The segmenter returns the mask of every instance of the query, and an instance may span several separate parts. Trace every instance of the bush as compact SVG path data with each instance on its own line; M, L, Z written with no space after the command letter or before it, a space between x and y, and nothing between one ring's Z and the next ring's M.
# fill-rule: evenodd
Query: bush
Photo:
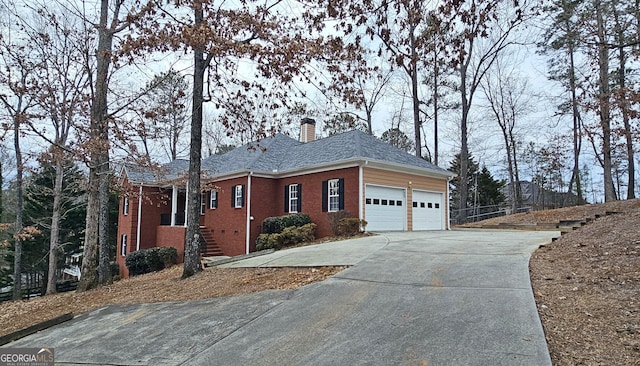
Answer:
M299 244L304 242L313 241L315 238L315 232L317 225L312 223L309 223L300 227L296 227L292 226L284 228L281 233L265 234L261 234L258 236L256 248L258 250L273 249L278 249Z
M148 249L136 251L126 254L125 263L131 276L133 276L160 270L177 263L177 252L176 248L170 247L156 247Z
M125 263L128 269L131 276L133 276L149 272L144 251L141 250L128 253L125 258Z
M357 218L352 217L350 218L344 218L338 221L337 230L337 235L342 236L353 236L359 234L362 228L366 227L367 223L365 220L361 220Z
M311 220L308 214L297 213L283 216L271 217L265 219L262 224L262 234L272 234L281 233L285 228L293 226L298 227L311 223Z
M339 211L333 212L329 212L328 214L328 218L331 229L334 236L340 236L339 230L339 226L340 220L348 218L353 218L353 215L348 211L341 210Z

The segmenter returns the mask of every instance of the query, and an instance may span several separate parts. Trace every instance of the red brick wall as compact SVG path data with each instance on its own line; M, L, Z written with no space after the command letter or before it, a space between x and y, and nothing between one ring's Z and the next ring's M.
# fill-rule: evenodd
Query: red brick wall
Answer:
M178 257L177 262L182 263L184 259L184 251L186 235L186 227L174 226L157 226L157 238L156 247L175 247L178 253Z
M283 209L282 205L277 199L280 186L277 180L268 178L252 177L252 190L251 213L253 219L250 224L250 250L255 252L257 238L261 231L261 226L264 218L281 215Z
M239 178L236 178L215 183L218 189L218 208L214 209L210 209L208 203L206 207L205 216L201 221L208 230L213 230L213 235L216 242L225 255L233 256L238 255L245 254L246 239L246 210L247 196L245 199L245 206L241 208L232 207L232 187L236 185L245 185L245 196L248 190L247 183L247 176Z
M306 213L310 215L312 222L318 225L316 233L316 237L323 237L333 235L329 224L327 212L322 212L322 182L329 179L343 178L345 186L345 210L350 212L354 217L358 217L359 211L358 201L359 183L359 167L353 167L327 172L308 174L290 178L285 178L278 181L276 200L275 204L278 210L277 215L285 215L284 208L284 186L291 184L302 184L302 213Z

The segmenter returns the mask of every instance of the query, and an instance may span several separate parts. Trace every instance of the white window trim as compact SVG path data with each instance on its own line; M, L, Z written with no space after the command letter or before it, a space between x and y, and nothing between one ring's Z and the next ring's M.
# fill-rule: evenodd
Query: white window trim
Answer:
M339 211L340 201L339 183L339 179L332 179L327 182L327 200L328 200L327 204L328 212L335 212ZM336 198L335 207L332 207L332 198Z
M216 209L216 205L215 204L217 201L217 190L211 190L210 193L209 209Z
M127 243L128 239L127 234L122 234L121 237L121 256L126 256Z
M129 201L128 197L125 196L123 200L123 215L127 216L129 213Z
M234 199L235 197L234 206L236 208L242 208L242 193L243 195L242 189L242 185L237 185L235 188L235 192Z
M300 199L298 195L298 184L290 184L289 187L289 198L288 196L289 204L289 213L298 213L297 209L298 205L298 200Z

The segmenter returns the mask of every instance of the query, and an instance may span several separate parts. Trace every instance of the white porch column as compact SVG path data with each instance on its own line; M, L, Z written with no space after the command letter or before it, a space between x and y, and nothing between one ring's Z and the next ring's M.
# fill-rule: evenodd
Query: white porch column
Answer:
M175 227L176 223L176 219L178 200L178 190L177 188L174 184L172 187L172 194L171 203L172 201L171 208L171 221L170 225Z
M184 220L184 227L187 227L188 209L189 190L188 181L185 187L186 189L185 197L185 201Z

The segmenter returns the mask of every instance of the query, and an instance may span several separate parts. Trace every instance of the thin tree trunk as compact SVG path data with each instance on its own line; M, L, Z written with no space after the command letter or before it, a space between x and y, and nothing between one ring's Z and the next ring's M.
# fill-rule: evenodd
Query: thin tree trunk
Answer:
M201 271L200 260L200 243L201 239L200 230L200 217L199 213L200 187L201 153L202 136L203 100L204 76L206 70L207 64L204 58L204 52L196 47L194 50L194 75L192 117L191 124L191 136L188 189L187 202L187 227L185 245L184 261L182 278L187 278ZM201 5L197 1L194 5L194 11L195 29L203 23L203 10Z
M14 115L14 145L17 171L16 176L16 216L14 228L14 244L15 242L14 259L13 290L13 299L17 300L21 298L22 283L22 248L23 214L23 172L24 168L20 142L20 128L21 114ZM20 111L22 107L20 102L17 110Z
M571 96L573 127L573 164L572 175L569 184L568 191L571 192L575 183L578 200L580 202L584 201L580 176L579 157L582 143L581 123L581 119L578 108L578 100L576 90L575 61L574 54L574 46L571 40L568 45L569 61L569 85ZM566 22L567 29L569 27L568 20Z
M422 149L421 129L419 105L418 86L418 77L417 66L418 58L416 54L415 43L415 34L414 36L415 26L412 21L410 28L410 46L412 55L411 62L411 70L410 74L411 80L411 87L413 110L414 131L416 155L418 157L422 157L421 147Z
M467 88L466 81L468 64L463 64L460 68L461 81L460 86L462 110L462 115L460 128L461 132L460 174L459 201L460 219L460 223L464 223L466 220L467 214L468 178L469 159L467 121L469 110L467 95Z
M61 161L57 158L55 170L55 178L53 194L53 203L51 225L49 252L48 274L46 290L47 295L53 294L57 292L56 285L57 254L59 243L60 216L60 210L63 186L64 169Z
M438 163L439 148L438 145L438 104L439 98L438 94L439 74L439 67L436 53L434 50L434 58L433 63L434 71L433 69L434 74L433 81L434 85L433 96L433 111L434 133L434 163L437 167Z
M610 102L609 75L609 60L608 62L609 53L607 48L601 4L601 1L596 1L597 30L599 43L598 44L599 85L599 96L600 120L603 136L603 152L604 184L605 202L615 201L617 199L612 174L611 137Z
M619 19L618 11L614 9L618 42L618 54L619 70L618 74L619 80L618 82L620 90L617 94L619 99L619 105L622 115L627 151L628 179L627 190L627 199L635 199L635 161L633 143L633 134L630 123L629 106L627 98L626 83L626 54L623 45L625 40L623 28Z

